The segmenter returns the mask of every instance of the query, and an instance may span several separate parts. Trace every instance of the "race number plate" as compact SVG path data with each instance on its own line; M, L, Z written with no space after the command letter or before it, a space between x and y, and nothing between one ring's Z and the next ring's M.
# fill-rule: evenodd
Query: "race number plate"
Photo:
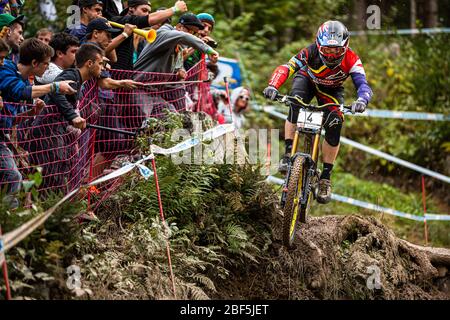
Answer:
M320 129L322 124L323 117L323 113L321 112L314 112L302 110L299 111L299 116L297 124L299 128L316 129Z

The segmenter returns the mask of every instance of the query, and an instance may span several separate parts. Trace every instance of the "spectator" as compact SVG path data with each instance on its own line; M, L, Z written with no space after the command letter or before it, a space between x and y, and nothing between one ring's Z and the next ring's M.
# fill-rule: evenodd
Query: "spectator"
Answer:
M106 19L100 18L101 19L96 19L91 22L87 30L90 31L88 35L88 39L89 41L85 44L92 44L97 46L104 51L106 49L111 48L112 41L111 40L111 33L117 31L111 27ZM128 79L124 80L117 80L111 79L108 71L104 68L98 81L99 87L102 89L109 89L109 90L121 88L130 89L135 89L137 85L140 85L140 83ZM113 56L115 59L114 51L113 49Z
M133 29L137 27L126 23L123 33L113 39L111 34L120 32L120 29L116 29L112 28L108 21L103 18L98 18L93 20L88 24L87 28L86 43L95 43L101 47L105 52L107 58L113 63L117 62L117 55L115 49L126 39L133 34Z
M9 15L11 12L10 7L9 0L0 0L0 14L8 13Z
M181 16L178 23L175 28L167 23L158 29L156 40L152 43L146 45L133 68L138 71L164 73L175 73L178 79L186 79L187 74L183 66L183 52L182 45L188 45L208 54L211 60L217 61L218 57L218 53L199 39L193 35L204 26L192 12ZM137 105L142 105L151 104L153 113L154 105L158 108L170 108L174 107L176 111L186 110L186 103L191 104L191 99L184 88L178 85L165 85L164 88L159 88L159 90L170 91L170 97L166 95L162 99L166 101L148 100L152 94L138 97L141 101ZM146 74L138 74L135 78L138 80ZM166 103L171 100L170 104Z
M22 0L0 0L0 14L5 13L12 14L10 15L16 16L18 15L20 10L23 5L24 1Z
M76 92L70 87L70 81L54 82L50 84L32 86L29 81L30 76L35 76L42 77L45 71L50 64L50 60L53 55L53 50L50 46L35 38L31 38L24 41L20 48L20 53L26 55L21 57L17 66L10 60L6 59L4 65L0 67L0 89L4 101L13 102L19 102L26 101L31 103L34 98L42 97L47 94L58 90L63 93L68 94L72 94ZM16 116L19 111L16 106L5 104L3 111L7 112L11 115ZM0 127L5 128L11 128L13 122L7 119L0 120Z
M109 20L113 17L117 16L124 10L124 6L123 5L122 0L102 0L103 2L103 16L108 20Z
M86 129L86 121L80 114L77 105L83 98L82 86L85 81L99 79L103 66L104 51L96 45L84 43L76 53L76 68L70 68L63 71L56 77L55 81L71 81L73 86L77 91L77 95L67 95L63 92L53 92L47 96L46 101L49 105L54 105L55 109L46 109L40 116L35 119L30 135L30 141L29 149L31 163L42 167L44 179L41 188L46 189L54 187L71 189L73 185L81 180L78 173L70 171L75 168L75 160L82 161L78 156L78 146L76 142L80 135L79 130Z
M83 83L91 79L98 79L103 69L103 61L104 51L96 45L90 44L83 44L76 54L76 68L66 69L54 79L57 81L70 81L74 83L73 85L77 91L82 88ZM76 111L76 104L80 97L76 95L70 96L63 92L54 92L48 95L48 101L57 106L59 111L66 121L70 123L75 127L79 129L84 129L86 126L86 122Z
M14 160L14 155L8 147L7 142L9 142L9 138L4 130L0 129L0 192L5 191L7 195L2 198L2 203L12 210L19 206L19 202L14 196L20 189L20 181L22 180L22 176L20 173ZM4 40L0 39L0 67L3 66L5 59L9 52L9 47ZM0 113L4 106L3 101L0 96ZM6 183L6 190L4 190L4 186Z
M238 129L242 128L245 124L245 120L244 113L248 111L249 109L250 92L249 89L243 87L239 87L234 89L231 95L230 101L233 114L230 114L230 109L228 105L222 104L219 105L219 114L222 114L225 119L225 123L234 123L236 128Z
M9 60L5 60L4 64L0 69L0 89L4 101L19 103L24 101L31 104L35 98L38 98L52 92L59 91L67 94L71 94L75 93L68 81L56 82L49 84L32 86L28 78L36 76L41 77L49 65L51 57L53 56L53 49L38 39L32 38L25 41L20 48L20 53L26 55L20 58L18 65ZM0 115L9 116L7 117L1 117L0 124L0 128L10 128L15 124L14 119L19 113L26 111L28 115L37 114L32 110L27 110L21 106L5 103L4 107Z
M4 65L4 61L6 58L9 52L9 47L5 41L1 39L0 40L0 67ZM0 109L2 108L0 105Z
M53 33L52 31L47 28L42 28L44 29L40 29L36 34L36 38L42 41L47 44L49 44L51 39L52 39Z
M210 36L212 32L215 25L215 20L213 16L211 14L207 13L201 13L197 15L198 19L201 21L204 26L204 29L200 30L199 33L199 34L201 38L208 37Z
M49 44L53 49L54 53L49 66L42 77L36 77L36 82L40 84L48 84L53 82L54 80L63 70L74 67L75 59L75 55L79 47L79 42L77 38L64 32L56 33L52 38Z
M166 24L157 30L157 37L154 42L146 45L134 67L135 70L149 72L172 73L178 73L180 79L184 79L186 75L183 66L182 50L181 45L188 45L197 49L201 52L207 53L212 61L217 62L218 56L217 52L198 38L193 35L204 27L197 17L193 13L188 13L181 16L178 23L175 28L168 24Z
M218 45L216 41L212 38L210 36L213 30L215 23L215 18L210 14L206 13L202 13L197 15L197 17L201 22L205 28L199 30L198 37L203 40L203 41L214 49L216 49ZM202 57L202 53L199 51L192 48L185 48L183 52L184 68L188 71L200 61Z
M29 103L33 103L33 98L37 98L55 90L58 86L62 92L69 93L73 91L68 82L63 82L56 84L37 86L31 86L29 82L29 76L42 76L48 65L53 52L52 48L41 41L33 38L25 41L20 48L20 60L17 66L8 59L0 68L0 90L5 101L18 103L24 101ZM14 153L10 150L13 146L10 141L9 133L14 125L23 125L27 118L38 115L46 104L41 99L34 99L34 108L28 109L18 104L5 103L0 113L0 183L5 181L14 182L8 186L7 192L12 194L18 191L20 187L20 182L22 178L12 157ZM3 40L0 40L0 60L4 57L8 46ZM17 199L9 197L9 205L15 208L18 204Z
M151 7L148 0L128 0L128 8L127 8L121 12L120 16L113 17L111 20L122 24L129 24L137 26L137 28L144 29L163 22L178 12L187 12L187 4L183 1L177 1L172 8L151 13ZM133 65L136 61L142 49L140 38L138 36L134 36L128 38L124 41L116 48L117 58L118 58L117 62L112 64L113 69L128 70L133 70Z
M79 3L80 10L81 12L80 23L70 27L66 31L66 32L76 37L81 41L85 39L86 33L87 25L93 20L102 16L103 1L98 0L80 0L75 2L75 4Z
M0 34L0 38L4 39L10 48L10 52L7 58L17 64L19 60L19 48L21 44L24 40L23 35L23 15L15 17L9 14L0 14L0 27L1 29Z

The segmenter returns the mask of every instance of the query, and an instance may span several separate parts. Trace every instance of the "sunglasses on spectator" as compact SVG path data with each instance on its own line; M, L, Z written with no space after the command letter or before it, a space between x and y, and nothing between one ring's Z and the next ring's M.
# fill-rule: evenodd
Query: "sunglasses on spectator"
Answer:
M242 95L238 97L241 99L247 101L249 101L249 97L247 96L242 96Z

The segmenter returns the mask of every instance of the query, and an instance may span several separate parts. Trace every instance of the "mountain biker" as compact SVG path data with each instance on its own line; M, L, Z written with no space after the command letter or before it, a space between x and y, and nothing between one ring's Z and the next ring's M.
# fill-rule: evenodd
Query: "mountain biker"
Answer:
M352 112L364 112L372 96L372 91L367 82L364 69L360 59L353 50L348 47L349 41L349 34L347 29L340 21L327 21L321 25L318 30L315 43L303 49L287 63L276 68L269 82L269 86L264 91L264 97L275 101L279 89L289 77L296 74L293 81L291 96L299 95L305 103L309 103L315 95L319 105L329 103L344 104L344 92L343 83L350 75L357 90L358 99L352 103ZM318 202L323 204L329 202L331 198L331 172L339 150L340 134L344 118L342 113L336 105L325 109L324 116L325 139L322 145L323 172L320 177L319 183ZM285 154L280 163L279 171L285 173L288 167L299 111L298 107L290 107L289 114L285 124Z

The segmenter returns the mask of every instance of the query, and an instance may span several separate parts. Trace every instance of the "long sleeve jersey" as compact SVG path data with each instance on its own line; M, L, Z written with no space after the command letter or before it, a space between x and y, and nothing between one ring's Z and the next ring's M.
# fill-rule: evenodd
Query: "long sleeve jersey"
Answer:
M32 87L28 79L23 79L22 75L19 72L16 64L14 64L11 60L5 59L4 65L0 67L0 95L3 99L4 103L4 109L0 111L0 127L3 128L8 129L12 128L14 121L14 117L23 112L28 111L25 106L20 105L20 103L27 103L29 104L33 102L32 93ZM6 103L10 102L15 104Z
M286 80L298 72L303 75L311 79L315 84L324 86L337 87L341 86L350 75L356 88L358 97L369 103L372 96L372 91L367 81L364 68L360 59L356 53L348 47L345 56L340 65L333 69L328 68L321 60L316 44L313 44L303 49L296 55L291 58L288 63L280 66L275 70L268 84L279 89L286 81Z
M183 67L182 63L178 63L179 57L181 54L182 45L193 47L201 52L207 53L212 48L196 37L187 33L176 30L171 26L166 24L158 30L156 40L152 43L146 45L134 66L134 70L148 72L173 73L176 69L176 67Z

